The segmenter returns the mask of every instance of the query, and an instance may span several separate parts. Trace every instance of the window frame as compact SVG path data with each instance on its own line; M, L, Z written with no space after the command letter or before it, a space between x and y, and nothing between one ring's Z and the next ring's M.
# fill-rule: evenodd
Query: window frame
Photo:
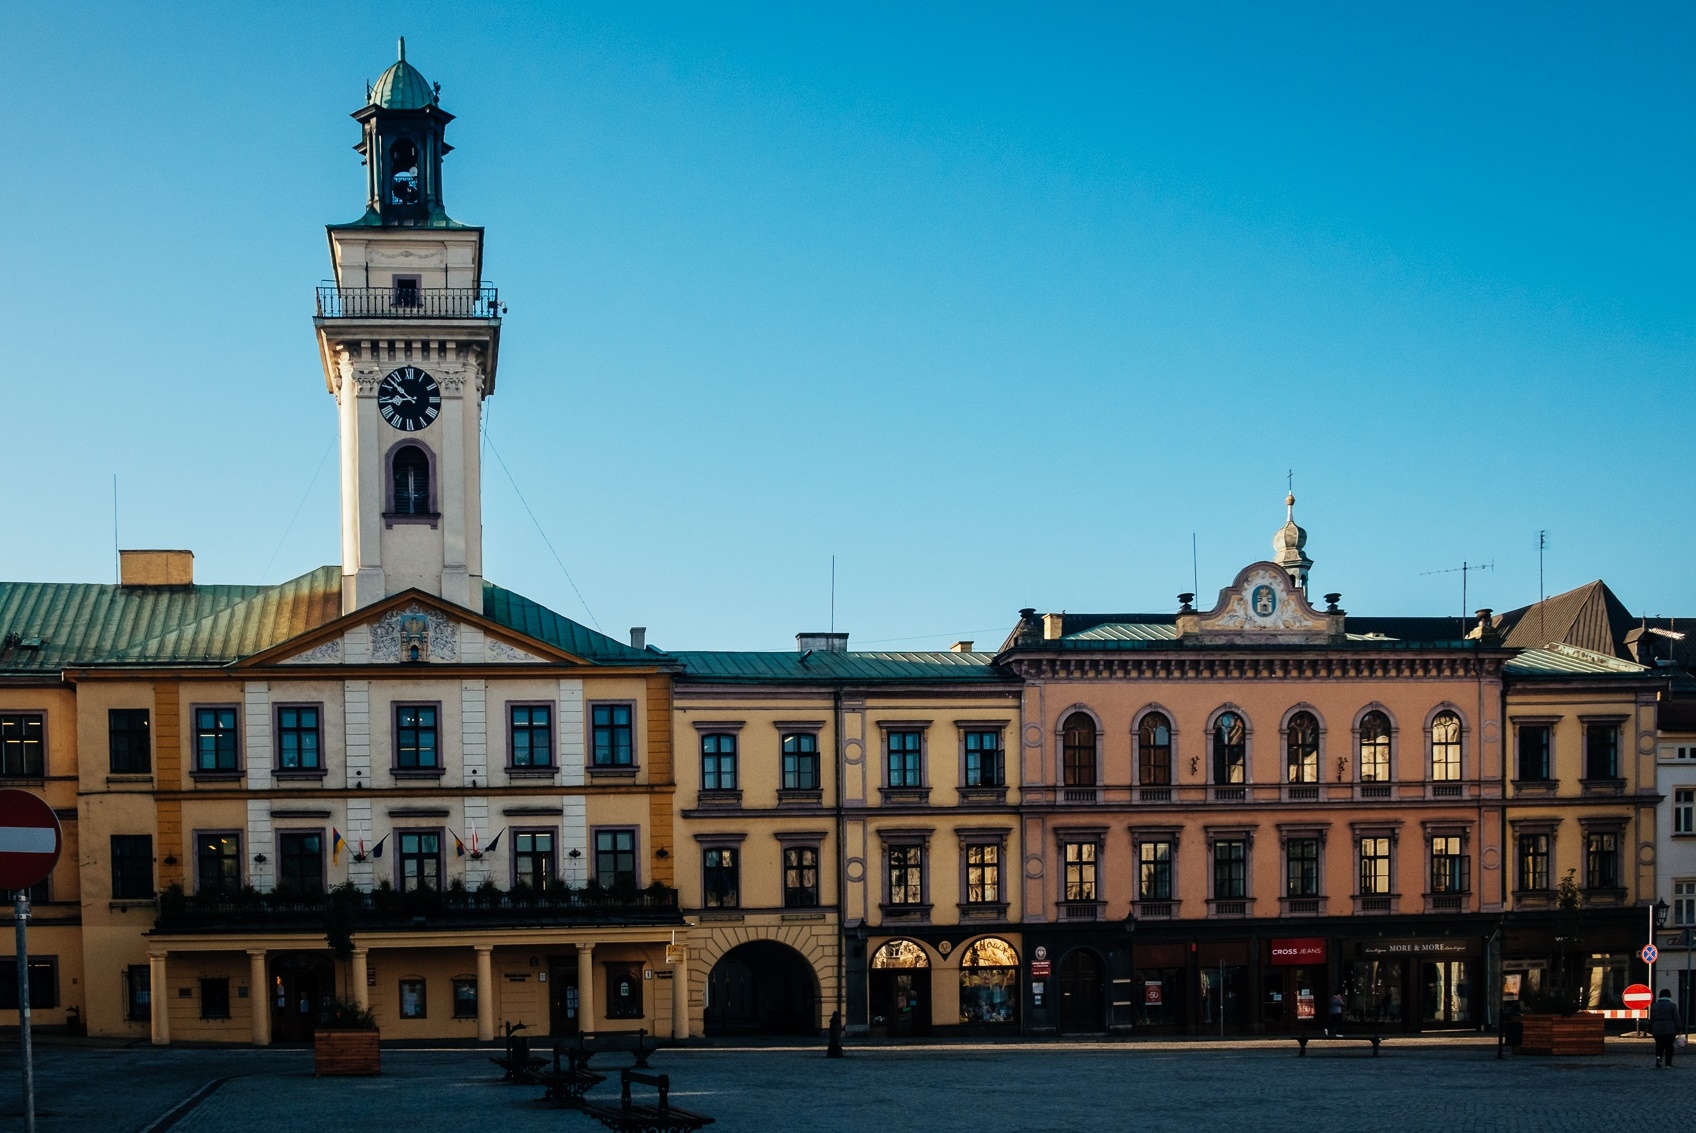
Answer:
M545 892L560 887L560 856L559 847L561 836L559 828L548 826L512 827L509 857L510 888L515 890L523 884L532 892ZM531 864L530 876L536 876L534 865L539 860L548 862L548 869L540 875L543 879L540 886L525 880L520 869L520 862L528 860ZM525 850L521 848L521 838L533 838L544 835L551 839L552 845L545 851L534 849Z
M1431 713L1424 729L1427 747L1426 770L1428 783L1454 784L1464 783L1466 778L1466 745L1467 729L1464 715L1454 706L1446 703L1436 707ZM1452 742L1453 752L1453 773L1439 776L1437 726L1446 717L1453 718L1456 726L1456 735ZM1451 745L1451 741L1442 741L1441 745L1446 751ZM1445 759L1442 766L1447 769L1449 761Z
M239 702L208 702L191 704L189 711L191 752L191 777L208 779L239 778L244 770L243 733L244 729L243 708ZM224 735L221 724L216 724L210 734L201 727L201 712L220 712L228 710L233 716L233 723L228 732L233 763L230 767L215 766L209 767L203 766L202 739L209 734L216 738ZM215 762L221 762L223 753L221 749L214 752Z
M734 910L742 907L740 838L701 839L701 899L703 908Z
M109 843L110 863L110 896L113 901L152 900L158 892L154 867L153 834L111 834ZM119 851L120 839L132 848L141 848L145 851L139 855ZM136 883L144 881L145 885L120 884L121 877L125 883ZM120 862L126 869L120 869ZM145 877L140 876L144 869Z
M1551 829L1524 829L1515 831L1516 864L1515 893L1549 895L1555 891L1554 865L1555 861L1555 832ZM1541 839L1541 845L1535 853L1528 851L1528 844ZM1534 869L1528 870L1527 863L1536 860L1541 864ZM1541 885L1527 883L1540 879Z
M151 710L146 707L108 708L108 739L109 775L152 775L153 757L151 727ZM120 715L133 719L139 715L142 752L141 766L119 767L118 738L120 734L127 738L126 748L135 743L135 732L130 728L120 729L115 726ZM133 749L125 754L133 760L134 754Z
M231 980L226 976L203 976L198 978L198 996L200 1003L199 1018L204 1021L229 1021L233 1016L230 988ZM214 1011L214 1005L221 1002L222 1012ZM218 989L216 997L208 993L214 988Z
M1526 718L1513 720L1514 730L1514 782L1533 783L1539 784L1555 782L1556 724L1559 718ZM1533 730L1542 732L1542 774L1527 774L1526 733Z
M1396 895L1395 861L1397 840L1393 833L1376 831L1356 835L1356 897L1391 897ZM1375 877L1380 871L1376 869L1372 871L1375 876L1372 884L1368 886L1368 861L1376 863L1382 862L1382 887ZM1377 844L1382 843L1383 853L1368 855L1367 849L1370 842L1376 850Z
M272 705L273 747L273 771L281 774L320 775L326 772L324 753L325 717L323 702L282 702ZM283 739L286 733L293 733L298 737L308 732L299 725L287 726L283 725L283 712L298 712L309 710L315 714L316 722L309 732L315 737L315 762L310 765L299 762L293 766L286 765Z
M426 977L418 976L408 976L397 979L396 1017L401 1020L428 1019L428 982ZM416 997L411 1001L415 1006L416 1010L409 1010L408 985L417 985Z
M48 769L48 712L43 709L7 709L0 712L0 779L30 781L45 780ZM15 744L21 770L13 770L7 764ZM7 737L5 730L9 724L20 726L26 733ZM32 737L27 734L27 725L32 722L37 733ZM29 766L32 745L36 765L33 770Z
M1580 721L1583 732L1583 781L1593 783L1612 783L1623 780L1624 734L1624 725L1628 717L1581 717ZM1596 769L1596 739L1599 734L1606 735L1609 740L1606 753L1608 774L1599 775L1594 773Z
M274 833L277 868L273 886L278 890L284 890L284 865L291 857L284 850L284 839L316 837L318 841L316 856L318 869L315 887L305 888L290 887L287 891L305 896L321 895L328 892L328 861L326 852L328 841L324 827L294 827L274 827Z
M393 443L384 458L386 487L384 519L387 526L392 526L397 523L426 523L433 527L441 519L438 499L439 483L436 454L430 446L413 436L407 436ZM423 455L423 473L425 477L423 511L400 510L399 478L396 474L396 463L407 449L415 449Z
M1237 787L1251 784L1252 751L1251 746L1252 730L1248 715L1238 707L1227 704L1216 708L1209 718L1207 734L1209 767L1208 785L1214 787ZM1221 743L1220 726L1227 715L1233 717L1241 726L1241 739L1236 745ZM1232 779L1225 774L1230 765L1227 761L1232 748L1239 749L1236 766L1240 772L1240 778Z
M1006 756L1005 741L1006 723L957 722L961 755L960 782L964 788L976 790L992 790L1006 787ZM992 748L983 746L983 737L991 737L993 744Z
M451 988L452 1018L458 1020L474 1020L478 1018L479 1010L478 984L476 978L460 976L451 978L450 984ZM462 996L461 992L469 987L470 996Z
M1374 703L1361 711L1353 728L1355 747L1355 781L1362 784L1389 785L1395 782L1395 758L1397 742L1397 729L1395 718L1381 705ZM1383 776L1366 777L1368 742L1375 748L1382 747ZM1382 736L1368 740L1367 724L1375 718L1383 722Z
M1135 881L1135 900L1140 903L1145 902L1165 903L1177 900L1177 862L1178 840L1175 836L1151 835L1135 840L1133 851L1137 873ZM1163 860L1158 853L1162 846L1166 852ZM1151 891L1150 880L1156 882Z
M1696 786L1676 786L1672 787L1672 837L1683 838L1696 836Z
M608 1019L625 1019L636 1020L646 1018L644 999L644 963L640 961L611 961L605 965L606 977L604 1009ZM628 980L633 990L629 997L615 995L614 990L621 975Z
M603 836L616 838L619 834L628 834L630 838L631 876L629 889L638 890L642 887L642 861L640 827L631 825L594 826L590 831L591 861L591 879L603 890L623 889L618 880L616 867L612 881L603 878L600 865L603 852L600 847L600 841ZM615 857L624 852L615 848L607 852Z
M1585 828L1584 833L1583 860L1584 890L1588 892L1608 892L1624 888L1624 864L1622 850L1624 843L1624 832L1621 828L1610 826ZM1597 867L1605 862L1611 866L1611 875L1605 879L1599 879ZM1597 845L1599 840L1611 840L1611 848L1599 851Z
M26 970L31 1011L58 1009L62 1003L58 954L27 954ZM18 1012L17 958L15 953L0 958L0 989L0 1011ZM47 989L40 997L44 1001L38 1002L37 973L47 973L44 983ZM13 972L3 974L3 967L10 965ZM10 999L9 1005L3 1001Z
M740 754L739 733L732 730L703 730L698 735L700 754L700 790L721 792L740 791L739 758ZM727 784L725 772L727 766L729 771ZM723 749L727 740L729 745L728 751ZM715 749L709 751L709 744Z
M882 850L884 905L893 910L923 912L930 908L928 835L902 835L884 834L882 838ZM898 901L896 882L897 870L903 878ZM916 883L916 899L909 899L911 889ZM898 856L904 859L898 864L896 860Z
M1435 830L1428 834L1426 840L1428 893L1432 895L1462 895L1471 893L1471 877L1468 833L1463 830Z
M556 702L544 699L530 700L509 700L504 703L504 715L506 723L506 769L509 773L552 772L558 767L558 736ZM539 726L532 719L521 726L514 717L520 710L534 713L538 708L547 712L547 722ZM534 748L535 734L540 729L547 733L543 762L536 762ZM520 731L526 735L531 749L528 762L519 762L518 741Z
M1005 906L1007 902L1004 874L1005 841L999 838L972 838L961 845L961 904L975 906ZM974 852L980 857L975 863L972 859Z
M1103 728L1095 713L1081 705L1074 705L1061 714L1057 734L1059 751L1058 782L1061 787L1082 788L1095 788L1101 784L1102 742ZM1079 740L1073 740L1074 721L1085 721L1090 728L1087 746ZM1087 777L1077 777L1083 771L1087 754Z
M928 765L928 722L880 721L883 787L887 790L906 791L921 791L929 788ZM914 747L897 750L895 744L897 736L912 738ZM895 773L895 760L898 753L902 758L901 781L897 783Z
M588 769L593 772L635 772L641 765L638 755L640 741L638 704L633 698L589 701L585 707L585 724L588 732L586 753ZM596 714L603 710L612 711L620 708L628 711L628 721L620 725L614 718L604 725L596 722ZM628 759L622 763L617 760L618 748L616 737L620 729L628 730ZM599 734L604 727L609 733L608 760L602 761Z
M1211 876L1210 881L1211 895L1216 900L1232 901L1247 900L1251 895L1251 879L1249 866L1251 839L1244 834L1235 832L1210 839ZM1225 872L1235 874L1234 892L1224 892L1221 885L1221 865L1236 867ZM1237 847L1237 853L1234 858L1220 859L1221 847Z
M780 791L822 791L822 765L820 747L820 729L789 728L780 728ZM800 784L800 771L809 764L812 775L812 782L809 786ZM799 750L803 739L810 740L813 748L810 752ZM796 740L797 750L792 752L786 749L791 739ZM791 756L795 764L791 768Z
M195 886L194 893L198 896L221 896L232 897L238 895L248 880L244 850L245 844L245 830L230 828L196 829L193 833L195 876ZM234 853L228 856L235 864L235 879L230 889L207 890L204 866L205 858L203 840L211 838L233 838L235 843Z
M1133 722L1132 734L1135 748L1137 783L1138 787L1169 787L1174 785L1177 731L1172 722L1173 716L1162 707L1153 706L1143 710ZM1150 744L1146 732L1155 718L1163 722L1166 733L1166 744ZM1151 778L1149 772L1151 766L1159 768L1159 774ZM1164 750L1164 757L1153 754Z
M438 778L445 774L446 754L442 745L443 736L446 732L442 700L399 700L390 703L391 739L391 774L397 778ZM434 764L403 764L402 733L408 729L401 719L402 712L428 709L434 714L430 728L433 738ZM422 724L414 724L410 730L422 733ZM415 739L414 747L421 752L422 748Z
M1283 898L1314 899L1323 897L1325 893L1324 863L1325 857L1325 838L1317 832L1305 831L1285 835L1283 840L1284 873ZM1298 862L1303 867L1298 871L1304 884L1310 871L1312 879L1310 889L1297 889ZM1296 846L1302 847L1303 852L1299 857L1291 851ZM1309 847L1312 851L1311 855L1305 852ZM1311 871L1306 868L1311 862Z
M1323 740L1325 729L1321 718L1315 710L1306 705L1298 705L1287 712L1280 727L1282 745L1284 756L1285 786L1309 786L1319 784L1323 777ZM1311 735L1298 738L1297 724L1304 726L1311 725Z
M395 841L394 887L399 893L418 892L443 892L447 886L445 855L446 841L441 827L397 827L391 831ZM432 889L421 884L412 888L407 887L406 865L407 861L427 862L431 857L422 849L411 852L405 850L405 839L410 836L417 837L435 837L436 848L434 853L436 884Z
M790 837L778 835L780 846L782 905L784 909L817 909L822 907L822 836ZM792 853L810 853L812 857L812 883L809 902L805 899L810 893L804 884L794 887L790 885L791 870L800 870L804 881L806 866L803 862L792 866L789 859ZM803 900L791 899L798 894Z

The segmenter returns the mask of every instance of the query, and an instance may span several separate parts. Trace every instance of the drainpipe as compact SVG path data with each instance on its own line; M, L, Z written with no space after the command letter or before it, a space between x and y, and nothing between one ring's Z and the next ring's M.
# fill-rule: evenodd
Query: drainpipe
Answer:
M845 1029L849 1021L847 1009L847 989L849 964L846 891L846 818L843 800L845 772L842 731L843 718L842 687L839 682L832 688L833 712L832 720L835 773L834 806L836 845L839 968L838 975L837 1009Z

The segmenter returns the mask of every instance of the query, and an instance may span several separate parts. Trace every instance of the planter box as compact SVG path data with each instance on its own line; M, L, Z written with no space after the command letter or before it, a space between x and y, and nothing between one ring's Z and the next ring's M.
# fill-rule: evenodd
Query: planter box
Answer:
M1581 1013L1574 1015L1525 1015L1521 1018L1522 1040L1515 1048L1515 1053L1555 1055L1601 1055L1604 1050L1604 1017L1597 1014Z
M380 1032L374 1029L366 1030L316 1030L314 1036L315 1071L318 1076L372 1076L380 1074Z

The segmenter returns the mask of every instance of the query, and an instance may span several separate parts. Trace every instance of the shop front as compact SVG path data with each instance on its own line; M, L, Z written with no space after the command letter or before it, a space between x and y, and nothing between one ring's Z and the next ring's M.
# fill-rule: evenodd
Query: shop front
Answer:
M1263 1031L1270 1033L1287 1033L1323 1026L1329 993L1329 973L1330 941L1321 937L1273 938L1264 947L1261 1000L1261 1023Z
M1370 939L1345 942L1345 959L1340 972L1346 1024L1371 1025L1389 1031L1472 1029L1484 1018L1483 939L1476 937L1440 937L1436 938Z

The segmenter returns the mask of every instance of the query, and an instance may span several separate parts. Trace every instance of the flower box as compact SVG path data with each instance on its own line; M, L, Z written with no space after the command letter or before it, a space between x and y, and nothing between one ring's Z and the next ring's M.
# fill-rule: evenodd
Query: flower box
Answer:
M315 1073L319 1076L372 1076L380 1074L380 1031L373 1029L319 1029L314 1032Z
M1520 1043L1514 1048L1516 1053L1554 1055L1601 1055L1604 1051L1604 1017L1598 1014L1581 1013L1572 1015L1527 1014L1521 1017L1522 1035Z

